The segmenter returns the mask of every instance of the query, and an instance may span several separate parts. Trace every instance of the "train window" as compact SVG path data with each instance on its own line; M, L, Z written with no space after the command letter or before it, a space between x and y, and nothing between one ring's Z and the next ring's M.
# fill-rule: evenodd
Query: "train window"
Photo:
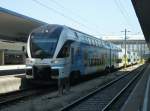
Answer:
M96 58L94 58L94 64L96 67Z
M95 46L97 46L97 40L95 40Z
M99 59L95 58L95 65L98 65L98 61L97 60Z
M85 39L86 43L88 43L88 39L85 35Z
M60 58L68 57L69 55L70 50L70 46L73 41L67 41L63 46L60 51L57 57Z
M93 60L95 59L91 58L91 66L95 65L94 64L94 61Z
M102 47L102 41L101 40L99 41L100 47Z
M95 44L95 40L92 40L93 44L94 47L96 43Z
M100 65L102 65L102 58L100 58L99 61Z
M84 42L87 43L87 40L85 36L83 36Z
M84 37L85 41L85 43L88 43L87 39L88 38Z
M101 41L101 46L104 47L105 45L104 41Z
M89 66L91 66L91 57L89 60Z
M79 40L82 41L82 37L80 36L79 35Z
M95 39L95 46L97 46L97 41Z
M78 36L77 32L74 32L75 35L78 40Z
M95 40L92 40L92 43L94 47L95 45Z
M100 41L100 47L103 47L104 45L103 41Z
M98 47L100 47L100 43L99 40L97 41Z
M88 60L88 66L90 66L91 62L90 61L90 57Z
M92 62L90 57L89 62L89 66L91 66Z
M86 38L87 44L89 44L89 41L87 37Z
M85 41L85 38L83 34L81 34L81 40L84 41Z
M99 65L99 58L97 58L97 65Z
M96 41L96 46L99 46L98 41Z
M87 65L88 55L87 50L84 50L84 64Z
M93 66L93 58L91 58L91 66Z
M90 38L89 39L89 44L92 45L92 42Z
M96 60L96 64L99 65L98 61L98 57Z
M91 45L94 45L92 38L91 40Z

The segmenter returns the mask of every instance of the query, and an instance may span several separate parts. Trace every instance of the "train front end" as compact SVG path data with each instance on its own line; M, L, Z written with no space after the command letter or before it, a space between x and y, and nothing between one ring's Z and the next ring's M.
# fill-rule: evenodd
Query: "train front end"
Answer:
M60 38L61 33L63 29L62 27L55 25L48 26L50 25L46 26L43 26L39 28L34 30L30 35L28 39L27 48L28 57L26 60L26 78L31 79L41 79L39 80L46 79L57 79L59 75L60 72L59 72L62 67L63 67L62 64L64 64L64 60L60 59L58 59L55 57L55 53L56 53L60 46L57 44L61 44L62 41L59 40ZM58 43L59 42L61 43Z

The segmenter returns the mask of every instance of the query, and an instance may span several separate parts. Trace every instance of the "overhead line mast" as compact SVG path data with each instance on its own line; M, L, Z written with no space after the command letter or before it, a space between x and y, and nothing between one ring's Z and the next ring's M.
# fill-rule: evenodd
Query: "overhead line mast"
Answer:
M131 32L126 30L128 29L125 29L125 31L122 31L120 32L124 32L125 37L124 38L125 50L125 67L124 65L125 69L127 65L127 56L126 51L127 53L126 46L127 34L127 32Z

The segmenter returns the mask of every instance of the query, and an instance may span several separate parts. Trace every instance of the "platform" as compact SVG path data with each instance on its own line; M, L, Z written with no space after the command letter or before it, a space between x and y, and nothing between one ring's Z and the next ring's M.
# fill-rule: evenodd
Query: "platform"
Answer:
M0 76L12 75L16 74L20 74L25 73L25 65L2 65L4 66L0 66Z
M2 65L4 66L0 66L0 71L7 70L12 70L21 69L25 69L25 65Z
M138 84L137 84L128 98L126 102L123 106L121 110L122 111L150 111L150 105L149 107L150 99L150 64L146 64L148 65L146 71L145 69L143 77L139 80Z
M143 110L141 111L150 111L150 68L149 70L149 78L148 78L146 87L144 99L143 106Z

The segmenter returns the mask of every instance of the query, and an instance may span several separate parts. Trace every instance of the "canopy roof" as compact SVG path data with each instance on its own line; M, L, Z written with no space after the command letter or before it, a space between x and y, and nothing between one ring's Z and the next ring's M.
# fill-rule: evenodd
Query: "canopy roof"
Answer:
M47 24L47 23L31 18L17 13L3 8L1 6L0 8L0 39L4 40L15 41L26 42L27 39L30 32L35 28L39 27L39 26Z
M138 18L143 32L145 37L145 39L148 44L148 45L150 49L150 14L149 16L150 12L150 0L132 0L133 5Z

